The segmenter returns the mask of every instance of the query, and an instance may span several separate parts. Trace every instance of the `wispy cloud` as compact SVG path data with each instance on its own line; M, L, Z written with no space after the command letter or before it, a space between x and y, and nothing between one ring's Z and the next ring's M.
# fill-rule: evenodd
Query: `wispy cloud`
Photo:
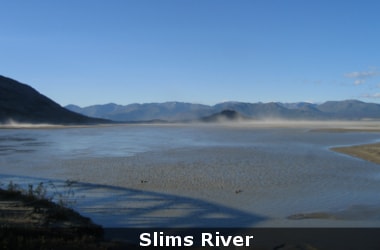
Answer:
M367 94L362 97L366 98L380 98L380 93L376 93L372 94Z
M344 74L345 77L350 78L357 78L364 79L369 78L375 76L379 74L379 72L375 71L364 71L360 72L352 72Z
M361 85L365 83L367 81L364 79L357 79L354 81L354 85Z
M355 79L353 83L353 84L357 86L360 85L365 84L368 79L373 77L379 75L380 72L379 72L375 70L372 70L368 71L358 71L346 73L345 72L344 77L348 78Z

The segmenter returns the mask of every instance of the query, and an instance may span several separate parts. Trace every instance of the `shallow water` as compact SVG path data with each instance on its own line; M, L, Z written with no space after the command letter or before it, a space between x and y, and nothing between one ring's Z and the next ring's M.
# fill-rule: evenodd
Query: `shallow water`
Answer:
M380 220L364 220L340 221L318 220L290 221L285 218L289 215L306 212L343 210L353 206L380 206L380 166L372 163L330 151L328 147L372 142L380 139L380 133L356 132L345 133L311 132L306 127L290 128L270 128L245 126L155 125L127 125L102 127L35 129L0 129L0 170L3 185L13 179L22 183L44 180L62 181L69 179L80 181L77 191L78 198L75 208L106 226L155 226L172 225L175 220L178 226L216 225L253 226L327 226L380 226ZM139 208L150 213L136 213ZM198 216L201 209L207 216ZM223 216L233 218L223 221ZM137 200L129 197L142 196ZM217 218L210 221L209 216Z

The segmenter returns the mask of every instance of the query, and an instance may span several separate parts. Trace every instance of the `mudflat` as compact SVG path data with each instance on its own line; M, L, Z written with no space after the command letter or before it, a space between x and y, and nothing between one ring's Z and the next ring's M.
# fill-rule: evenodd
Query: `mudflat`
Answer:
M368 144L351 146L347 147L339 147L331 148L333 151L342 153L350 155L356 157L379 164L380 164L380 143L374 143L372 144Z

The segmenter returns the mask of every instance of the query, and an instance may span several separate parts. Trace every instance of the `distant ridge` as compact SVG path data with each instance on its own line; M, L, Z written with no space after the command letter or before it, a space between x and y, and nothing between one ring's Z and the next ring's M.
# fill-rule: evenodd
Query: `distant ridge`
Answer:
M316 104L304 102L288 103L273 102L267 103L226 102L217 104L212 106L197 104L178 102L155 103L120 105L115 104L95 105L82 108L74 105L65 106L69 109L85 115L108 119L116 121L122 121L126 122L139 121L164 120L169 121L182 121L201 120L206 117L216 115L224 110L236 111L241 115L249 119L261 120L262 119L279 119L302 120L351 120L374 119L380 119L380 104L371 103L367 103L355 100L346 100L342 101L330 101L320 104Z
M204 116L213 114L213 109L212 111L208 105L196 104L180 102L165 102L163 103L149 103L139 104L135 103L124 106L112 103L101 105L94 105L83 108L81 108L75 105L70 105L66 106L67 109L89 116L107 119L115 121L127 122L144 121L160 120L173 121L194 120Z
M380 118L380 104L368 103L356 100L346 100L344 101L329 101L322 104L317 107L323 112L333 115L335 117L343 119L366 119L376 118L376 119Z
M29 86L12 79L0 75L0 123L16 122L17 123L30 123L34 124L38 123L61 124L65 125L68 124L86 124L103 123L107 122L106 120L97 118L92 118L73 112L62 107L58 104Z
M159 123L163 122L216 121L222 119L231 121L241 119L258 120L273 119L308 120L380 120L380 104L363 102L356 100L330 101L320 104L316 104L304 102L289 103L271 102L267 103L225 102L211 106L207 105L179 102L150 103L122 105L112 103L101 105L95 105L82 108L75 105L69 105L64 108L28 85L0 75L0 123L14 122L27 123L76 124L91 124L108 123L112 121L133 123L142 122Z

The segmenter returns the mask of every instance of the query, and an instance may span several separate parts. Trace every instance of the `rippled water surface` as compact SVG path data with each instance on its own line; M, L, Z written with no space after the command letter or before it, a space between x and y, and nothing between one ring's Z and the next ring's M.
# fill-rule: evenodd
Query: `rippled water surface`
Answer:
M287 225L286 216L297 212L335 211L357 205L374 206L380 205L380 166L369 162L333 152L328 148L336 146L373 142L380 139L380 133L356 132L343 133L319 132L311 132L306 128L270 128L242 126L142 125L113 126L78 128L33 129L0 129L0 173L3 184L12 179L28 182L41 179L61 181L72 179L91 185L98 184L87 189L78 189L78 195L88 197L78 200L77 208L97 221L106 225L119 225L120 217L129 218L122 226L151 225L167 225L160 219L174 216L174 211L184 211L170 208L174 204L183 207L190 206L196 210L202 208L209 214L225 213L234 215L236 226L244 222L247 214L256 215L249 225L259 225L264 221L270 221L269 225ZM133 202L121 194L123 189L129 195L134 192L150 197L154 196L156 201L174 200L178 203L166 203L166 208L162 211L158 209L139 216L146 219L131 223L131 218L139 218L134 211L132 217L131 210L122 210L135 204L135 208L143 207L152 201L142 204L143 198ZM213 223L198 217L199 225ZM183 221L194 222L190 217L178 215ZM153 223L151 215L157 213L155 217L160 223ZM115 221L104 219L105 212ZM218 218L217 222L230 223Z

